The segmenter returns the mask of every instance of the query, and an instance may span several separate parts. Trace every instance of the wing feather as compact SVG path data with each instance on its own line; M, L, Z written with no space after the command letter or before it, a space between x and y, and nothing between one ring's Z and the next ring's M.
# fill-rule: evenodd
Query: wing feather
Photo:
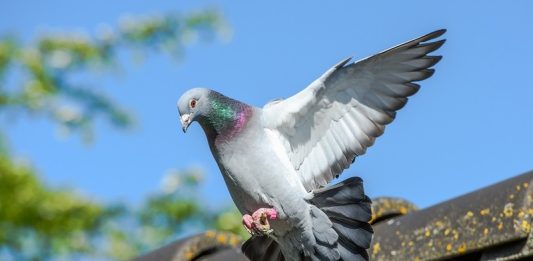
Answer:
M308 191L325 185L350 165L355 157L363 155L379 136L383 134L386 125L393 121L397 111L407 104L408 97L416 93L420 87L416 82L431 77L435 71L431 67L440 61L441 56L427 55L444 45L445 39L427 42L444 34L445 30L439 30L348 65L349 59L345 59L330 69L306 88L288 99L269 103L263 109L263 126L277 134L270 136L272 141L284 148L284 152L304 186Z

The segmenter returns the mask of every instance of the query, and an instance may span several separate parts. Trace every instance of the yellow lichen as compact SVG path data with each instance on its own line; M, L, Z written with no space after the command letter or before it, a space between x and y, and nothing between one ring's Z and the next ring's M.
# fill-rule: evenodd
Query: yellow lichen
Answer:
M451 251L452 250L452 246L449 242L446 247L447 252L448 251Z
M381 250L379 242L375 244L374 245L372 251L372 255L374 256L378 254L380 251Z
M515 204L511 203L507 203L504 207L503 214L507 217L511 217L513 214L513 205Z
M223 234L219 234L216 238L217 241L221 244L225 244L227 240L226 236Z
M238 236L232 235L231 236L229 242L231 245L236 246L239 242L239 241L237 237Z
M464 243L460 245L457 250L458 250L459 253L464 253L466 250L466 246Z
M194 254L190 251L186 251L185 254L185 259L188 260L192 260L194 258Z
M523 220L522 223L522 228L524 232L529 232L531 228L531 224L525 220Z

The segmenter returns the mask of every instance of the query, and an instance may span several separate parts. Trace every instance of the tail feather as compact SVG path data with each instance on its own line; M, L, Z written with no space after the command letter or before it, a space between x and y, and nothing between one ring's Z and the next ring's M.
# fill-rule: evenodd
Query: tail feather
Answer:
M342 260L347 261L365 261L369 260L369 257L367 252L363 249L348 248L346 247L341 243L338 247L339 252L342 258Z
M318 243L315 246L315 250L314 254L311 258L311 260L318 260L322 261L327 260L338 260L340 257L340 253L337 249L332 251L332 247L331 245L327 245L320 242L316 242Z
M273 239L272 242L269 246L265 252L264 256L266 257L270 257L270 260L275 261L284 261L285 259L282 254L281 251L281 249L277 243Z
M244 254L251 260L264 261L283 261L285 260L281 252L279 245L271 238L265 235L261 236L255 236L249 239L243 244L241 249Z
M341 182L331 186L318 189L313 191L314 197L310 201L315 205L320 207L344 205L357 203L367 199L362 184L362 179L358 177L351 177Z
M308 200L325 213L329 218L332 224L332 227L338 235L337 246L338 251L342 260L368 260L368 255L366 251L370 246L372 238L373 230L369 223L371 216L371 200L365 195L361 178L357 177L353 177L345 180L335 185L317 190L313 191L313 198Z
M319 208L323 211L331 218L337 218L343 220L355 220L363 222L369 222L372 216L371 213L371 203L368 199L368 201L363 201L360 203L354 204L350 204L338 206L326 206Z
M345 180L335 185L313 191L313 197L308 200L310 204L310 213L312 221L312 231L316 241L312 256L307 257L301 256L301 260L328 260L361 261L370 259L366 250L370 247L373 231L369 223L371 216L371 201L364 193L362 178L354 177ZM242 250L250 260L269 261L281 261L285 260L277 242L267 236L254 236L244 243Z
M333 225L333 229L338 233L339 237L344 239L344 240L352 245L352 247L358 247L366 249L370 248L370 244L372 239L373 230L370 224L357 221L348 223L340 220L332 219Z

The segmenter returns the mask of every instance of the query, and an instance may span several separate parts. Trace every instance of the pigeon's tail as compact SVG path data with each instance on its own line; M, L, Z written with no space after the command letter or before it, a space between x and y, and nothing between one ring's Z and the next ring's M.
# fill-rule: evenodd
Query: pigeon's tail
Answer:
M371 200L365 195L361 178L357 177L351 177L335 185L313 191L314 196L309 201L325 213L329 218L332 224L332 227L338 235L337 246L341 260L368 260L368 255L366 251L370 246L373 230L369 222L371 218Z
M247 256L249 260L254 261L286 261L277 242L273 240L273 239L266 235L257 235L259 236L254 236L247 240L242 246L242 252Z
M373 231L369 223L371 216L371 201L364 193L363 186L361 178L354 177L332 186L312 191L313 197L309 199L312 230L316 243L311 257L301 257L302 260L335 260L354 261L369 260L366 250L370 247ZM267 261L281 261L286 260L278 243L268 236L254 236L246 241L242 247L242 251L250 260Z

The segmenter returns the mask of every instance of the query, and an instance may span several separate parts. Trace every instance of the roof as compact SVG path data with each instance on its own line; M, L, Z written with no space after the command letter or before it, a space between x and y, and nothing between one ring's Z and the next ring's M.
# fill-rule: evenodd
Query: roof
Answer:
M533 171L433 206L404 215L384 220L373 225L375 233L369 253L372 260L439 260L462 256L469 256L468 260L492 260L498 258L505 260L515 260L525 257L533 257L533 238L531 234L531 225L533 213Z
M517 260L533 257L533 237L531 227L533 212L533 171L521 175L418 211L415 205L402 199L386 197L373 200L373 218L371 222L375 233L369 253L371 260ZM223 232L208 231L198 235L182 239L133 260L135 261L168 260L176 261L187 260L248 260L239 250L241 242L237 236Z
M212 231L206 231L204 233L192 236L176 241L132 260L133 261L150 261L159 260L163 261L208 260L214 261L218 260L225 261L233 260L238 261L246 261L248 260L244 255L240 253L240 245L242 242L238 236L228 232Z

